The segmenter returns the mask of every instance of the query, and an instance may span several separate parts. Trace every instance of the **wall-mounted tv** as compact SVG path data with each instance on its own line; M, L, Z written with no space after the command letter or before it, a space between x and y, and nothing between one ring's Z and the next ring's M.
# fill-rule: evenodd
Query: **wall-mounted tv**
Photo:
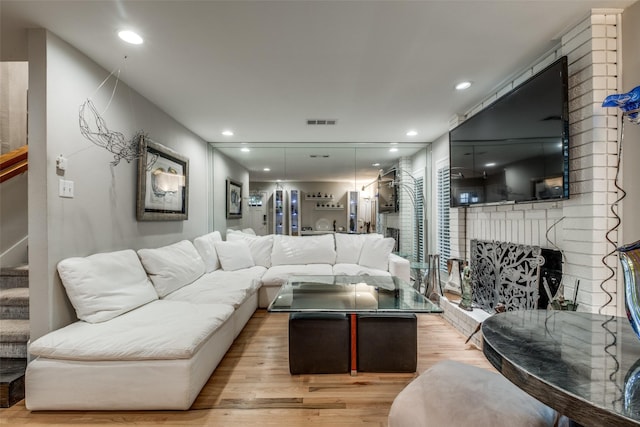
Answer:
M558 60L455 128L450 131L450 182L451 206L456 207L490 203L525 202L569 198L568 108L567 58L563 57Z

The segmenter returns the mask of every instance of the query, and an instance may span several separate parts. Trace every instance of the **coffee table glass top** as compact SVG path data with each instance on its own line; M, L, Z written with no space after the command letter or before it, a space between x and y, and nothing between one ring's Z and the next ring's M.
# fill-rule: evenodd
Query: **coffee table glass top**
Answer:
M435 304L416 291L412 286L397 277L373 276L291 276L287 282L282 287L268 308L268 311L277 312L318 311L349 312L402 312L439 313L443 311Z

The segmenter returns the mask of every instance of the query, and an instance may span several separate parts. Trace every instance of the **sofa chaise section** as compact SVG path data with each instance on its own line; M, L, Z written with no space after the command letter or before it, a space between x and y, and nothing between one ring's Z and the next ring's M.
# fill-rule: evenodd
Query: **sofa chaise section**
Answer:
M123 410L188 409L234 340L234 326L230 318L234 311L233 306L218 304L194 304L183 302L157 300L108 321L97 323L79 321L44 336L30 344L30 353L38 357L29 364L26 377L26 405L29 410Z
M58 264L58 271L79 321L37 339L30 345L30 353L36 357L26 368L26 407L31 410L109 410L188 409L257 306L257 279L264 269L248 269L236 274L243 280L234 280L221 272L206 273L207 267L199 253L190 241L181 242L155 249L129 250L65 259Z

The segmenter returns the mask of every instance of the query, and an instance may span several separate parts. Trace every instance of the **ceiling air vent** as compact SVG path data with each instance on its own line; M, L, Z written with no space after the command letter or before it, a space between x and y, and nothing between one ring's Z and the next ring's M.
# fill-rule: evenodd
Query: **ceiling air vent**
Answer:
M331 155L325 154L310 154L310 158L329 158L330 156Z
M337 121L336 119L307 119L307 125L336 125Z

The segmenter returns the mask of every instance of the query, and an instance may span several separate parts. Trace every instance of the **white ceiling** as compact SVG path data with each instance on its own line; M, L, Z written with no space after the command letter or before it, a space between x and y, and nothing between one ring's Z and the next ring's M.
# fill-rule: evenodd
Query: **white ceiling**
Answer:
M0 1L1 37L0 53L3 60L26 60L26 28L40 27L48 29L109 70L121 69L120 78L205 140L215 142L385 142L430 142L447 132L450 118L467 110L552 47L563 33L586 17L592 7L627 7L635 0L559 0L321 1L103 0ZM140 46L125 45L115 34L122 28L136 29L146 41ZM306 119L337 119L336 126L307 126ZM465 92L456 92L452 87L464 79L475 83ZM234 129L235 135L229 138L221 135L222 129ZM409 128L419 132L414 138L404 135Z

